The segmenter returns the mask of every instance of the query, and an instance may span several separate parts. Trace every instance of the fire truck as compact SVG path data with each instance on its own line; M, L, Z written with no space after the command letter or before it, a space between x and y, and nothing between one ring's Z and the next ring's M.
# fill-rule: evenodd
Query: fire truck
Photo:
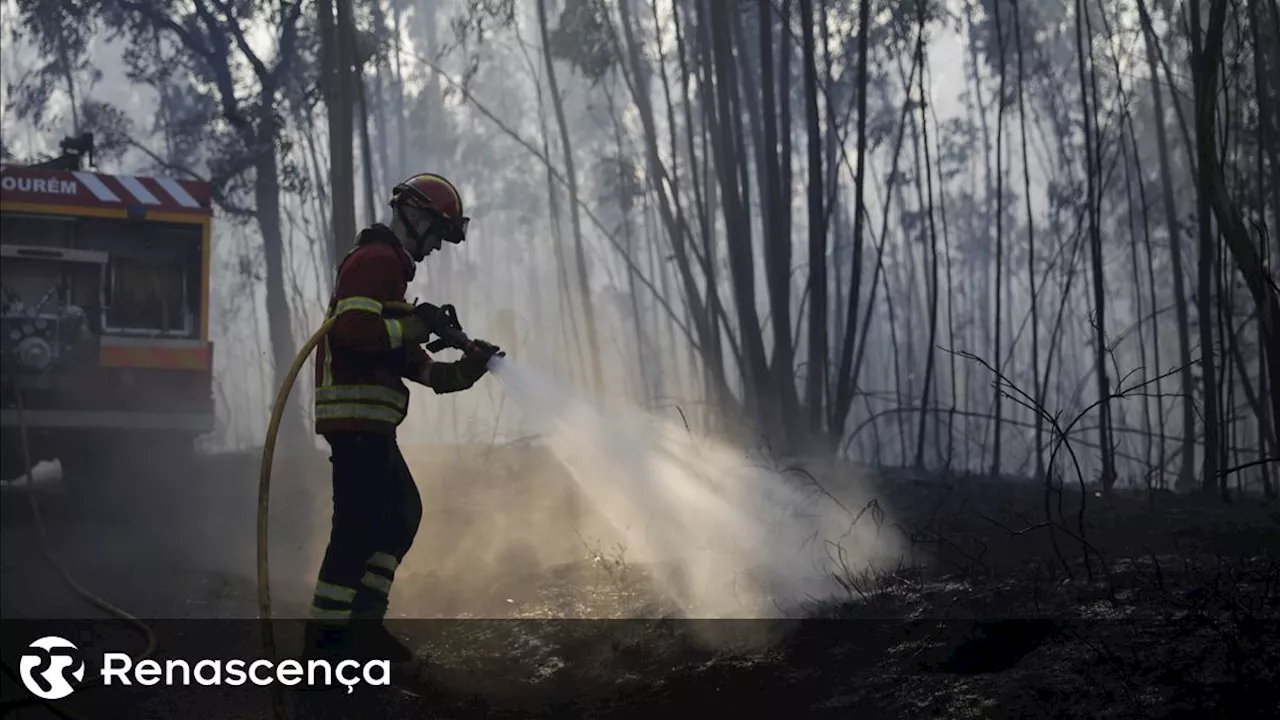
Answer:
M127 472L132 461L148 455L189 458L197 438L215 427L212 379L213 344L209 340L211 189L205 182L95 172L84 169L86 155L93 168L93 137L86 135L62 141L62 156L36 165L0 165L0 332L0 407L3 477L6 481L26 473L19 420L25 424L33 462L59 460L65 482L72 486ZM14 388L21 388L21 409Z

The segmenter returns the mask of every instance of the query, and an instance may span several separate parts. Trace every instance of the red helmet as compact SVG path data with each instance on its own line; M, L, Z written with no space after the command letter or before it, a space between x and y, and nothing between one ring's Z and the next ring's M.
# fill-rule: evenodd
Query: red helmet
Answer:
M455 244L464 242L470 219L463 214L463 205L458 191L454 185L439 175L424 173L410 177L393 188L389 205L398 211L403 207L412 207L429 212L437 223L433 230L438 229L441 239Z

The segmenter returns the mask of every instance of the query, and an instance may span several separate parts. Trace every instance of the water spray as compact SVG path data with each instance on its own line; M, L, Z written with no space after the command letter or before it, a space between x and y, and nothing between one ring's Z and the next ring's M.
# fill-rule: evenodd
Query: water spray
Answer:
M889 549L869 522L854 527L842 506L778 468L750 459L745 452L693 433L688 427L629 406L604 407L529 366L496 357L490 366L559 463L566 468L581 494L625 539L628 559L648 566L665 603L678 605L678 614L691 619L802 617L806 601L822 600L839 591L831 576Z

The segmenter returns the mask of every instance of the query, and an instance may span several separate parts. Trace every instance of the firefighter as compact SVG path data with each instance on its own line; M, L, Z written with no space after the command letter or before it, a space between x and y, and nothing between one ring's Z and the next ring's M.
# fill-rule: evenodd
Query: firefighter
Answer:
M463 243L469 222L456 187L439 175L419 174L395 186L389 204L393 211L390 225L375 224L359 232L356 246L341 262L328 314L337 319L318 350L315 374L316 433L324 436L331 449L333 504L332 530L314 593L308 645L310 653L353 655L396 662L412 659L413 655L383 624L396 571L416 537L422 513L420 494L397 444L396 431L408 411L409 395L404 378L443 394L470 389L486 372L488 359L499 349L482 341L475 341L480 351L453 362L434 361L422 347L431 331L417 316L386 317L383 304L403 301L417 264L447 243Z

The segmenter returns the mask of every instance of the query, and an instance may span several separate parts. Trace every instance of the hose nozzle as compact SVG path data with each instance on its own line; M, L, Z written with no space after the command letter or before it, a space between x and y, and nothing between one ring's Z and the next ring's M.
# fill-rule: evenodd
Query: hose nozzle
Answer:
M425 346L428 351L437 352L442 349L451 347L461 350L465 355L477 358L487 363L492 357L499 356L505 357L505 353L495 345L482 340L472 339L463 331L454 306L450 304L436 306L430 303L422 303L414 307L414 313L438 338Z

